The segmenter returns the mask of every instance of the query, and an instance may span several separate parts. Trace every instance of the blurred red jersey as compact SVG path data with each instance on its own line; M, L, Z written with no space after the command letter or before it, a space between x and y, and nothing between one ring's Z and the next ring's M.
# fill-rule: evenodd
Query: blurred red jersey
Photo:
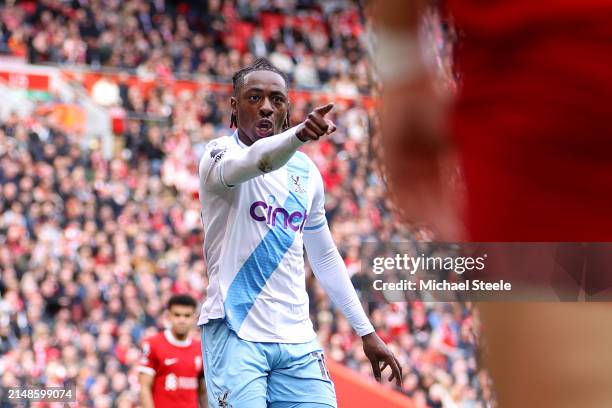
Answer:
M479 33L485 35L510 31L530 25L569 20L596 15L602 12L610 12L612 5L611 0L484 0L447 0L447 4L457 22L463 29L472 34Z
M200 341L193 339L178 341L168 329L145 340L143 344L143 356L138 371L153 375L154 379L152 391L155 408L178 407L195 408L199 407L198 396L198 387L199 381L203 376L203 370Z
M460 34L456 60L461 79L461 90L453 114L453 129L459 151L467 187L466 221L469 237L473 241L612 241L612 155L612 127L610 104L612 97L612 76L609 71L612 61L612 25L609 20L612 10L612 0L555 0L547 1L513 0L482 1L478 0L448 0L447 5Z

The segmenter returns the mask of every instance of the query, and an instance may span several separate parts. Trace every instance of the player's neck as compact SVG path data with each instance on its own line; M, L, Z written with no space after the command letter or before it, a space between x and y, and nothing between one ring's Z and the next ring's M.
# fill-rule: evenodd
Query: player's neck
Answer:
M238 137L239 139L244 145L249 146L253 143L239 128L238 131Z
M180 341L185 341L188 337L188 333L180 335L175 332L172 330L170 330L171 335L177 340Z

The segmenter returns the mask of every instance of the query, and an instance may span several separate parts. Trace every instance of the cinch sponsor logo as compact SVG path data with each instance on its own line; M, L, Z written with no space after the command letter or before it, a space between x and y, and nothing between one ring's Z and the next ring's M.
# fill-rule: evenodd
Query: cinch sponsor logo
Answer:
M250 215L255 221L264 222L273 227L282 222L281 226L285 229L289 228L295 232L302 231L308 215L306 210L302 211L295 211L290 213L282 207L275 207L273 204L275 200L272 196L271 205L263 201L255 201L250 207Z

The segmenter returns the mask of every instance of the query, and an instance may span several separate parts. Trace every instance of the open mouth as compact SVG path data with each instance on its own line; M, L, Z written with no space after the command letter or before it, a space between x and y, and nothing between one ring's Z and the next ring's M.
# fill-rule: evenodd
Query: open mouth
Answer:
M256 123L255 127L257 136L260 138L267 137L273 134L274 130L273 122L267 119L261 119Z

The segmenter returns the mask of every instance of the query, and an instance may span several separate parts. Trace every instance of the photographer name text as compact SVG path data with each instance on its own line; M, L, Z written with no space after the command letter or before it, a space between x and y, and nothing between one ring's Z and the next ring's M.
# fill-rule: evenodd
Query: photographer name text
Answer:
M423 280L419 281L401 280L397 282L386 282L380 280L374 280L372 284L374 289L378 291L512 291L512 283L502 280L494 282L489 282L477 279L458 282L450 282L446 280Z

